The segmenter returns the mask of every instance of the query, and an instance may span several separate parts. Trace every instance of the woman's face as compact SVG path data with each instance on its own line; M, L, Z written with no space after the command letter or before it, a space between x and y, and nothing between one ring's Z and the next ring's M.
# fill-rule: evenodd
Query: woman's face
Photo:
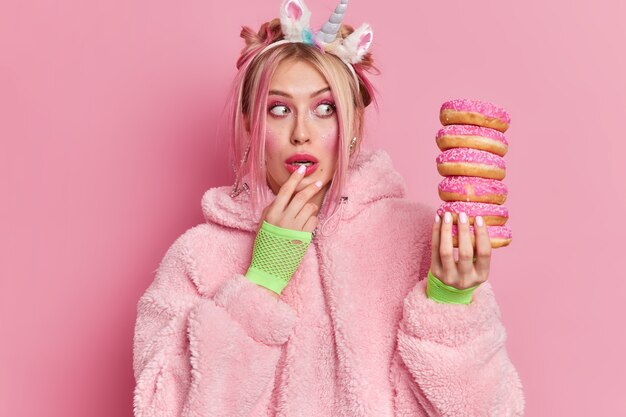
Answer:
M291 59L282 62L277 68L271 81L268 95L266 119L266 163L269 186L275 194L295 170L302 164L307 165L306 172L296 191L300 190L310 184L320 180L326 190L335 172L337 157L338 133L338 121L333 97L327 82L320 72L307 62L299 60Z

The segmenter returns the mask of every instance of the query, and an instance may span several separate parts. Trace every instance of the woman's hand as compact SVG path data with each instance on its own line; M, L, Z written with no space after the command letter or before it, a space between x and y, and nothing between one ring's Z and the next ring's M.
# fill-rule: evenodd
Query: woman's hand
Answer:
M431 272L443 283L461 290L469 288L485 282L489 276L491 253L491 243L487 232L487 228L481 216L476 216L474 224L476 247L476 253L474 253L467 214L461 213L458 217L458 261L455 262L452 235L452 214L446 211L443 223L437 214L433 226L432 241Z
M294 171L286 182L282 185L273 202L263 210L261 224L264 219L268 223L282 228L301 231L312 232L317 226L319 222L317 215L319 208L316 204L308 202L321 189L322 185L321 181L311 184L297 193L295 191L298 185L304 177L305 167L301 166L298 170Z
M266 289L276 298L291 278L292 274L301 260L308 244L297 240L292 240L290 245L284 245L285 236L283 231L278 236L268 230L265 231L262 238L258 247L259 235L265 226L264 222L281 229L289 229L290 233L313 232L319 222L317 215L319 208L316 204L310 203L310 199L318 193L322 186L321 180L311 184L298 192L295 191L304 176L305 170L303 165L299 170L294 171L287 181L282 185L273 202L264 209L255 241L252 260L246 276L250 279ZM276 244L282 240L283 244L278 244L283 252L272 255L273 250L263 245L268 244L267 236L273 236L269 241L279 238L269 245Z

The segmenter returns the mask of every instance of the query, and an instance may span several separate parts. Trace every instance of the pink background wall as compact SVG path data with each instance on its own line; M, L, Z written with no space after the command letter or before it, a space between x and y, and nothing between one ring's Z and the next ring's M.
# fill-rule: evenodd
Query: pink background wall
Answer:
M217 3L212 1L42 1L5 2L0 15L0 180L2 186L0 268L0 416L130 416L132 412L132 338L137 302L170 244L186 229L203 221L199 201L206 188L233 182L219 129L223 105L241 43L237 35L242 24L255 26L276 15L279 0ZM565 1L382 2L354 0L347 17L354 25L366 20L375 28L374 54L383 74L372 79L380 92L380 114L370 113L368 142L389 151L409 185L411 198L438 204L434 135L438 127L438 106L448 98L467 97L494 101L511 111L513 122L509 133L508 173L510 222L515 237L511 246L495 252L491 277L508 331L508 349L525 385L528 416L626 416L625 303L626 289L623 244L626 204L623 121L626 117L626 4L617 0L608 0L599 5ZM316 25L334 8L335 0L319 0L310 4Z

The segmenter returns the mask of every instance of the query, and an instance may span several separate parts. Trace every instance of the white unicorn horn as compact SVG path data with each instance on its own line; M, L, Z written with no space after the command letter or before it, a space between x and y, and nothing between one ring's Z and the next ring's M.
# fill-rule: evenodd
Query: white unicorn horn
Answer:
M324 24L322 28L318 34L318 39L322 42L326 44L332 43L335 40L348 5L348 0L341 0L339 5L335 9L334 13L330 17L328 21Z

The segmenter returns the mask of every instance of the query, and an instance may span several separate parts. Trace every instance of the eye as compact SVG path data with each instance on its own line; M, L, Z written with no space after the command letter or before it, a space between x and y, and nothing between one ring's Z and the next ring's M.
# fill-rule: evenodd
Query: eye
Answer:
M320 103L315 110L315 113L319 116L323 117L327 117L332 116L335 112L335 106L331 103Z
M290 110L287 106L280 104L276 104L278 105L274 105L269 108L269 112L273 115L278 116L284 116L288 114Z

